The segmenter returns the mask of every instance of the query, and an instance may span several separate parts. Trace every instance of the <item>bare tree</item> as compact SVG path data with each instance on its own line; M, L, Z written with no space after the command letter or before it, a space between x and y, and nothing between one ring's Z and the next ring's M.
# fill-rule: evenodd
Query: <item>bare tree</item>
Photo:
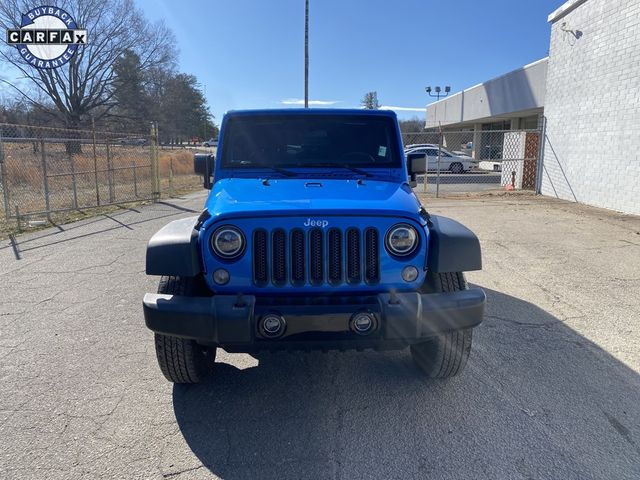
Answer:
M361 101L361 104L364 109L379 109L380 105L378 101L377 92L372 90L371 92L367 92Z
M411 133L423 131L425 127L425 121L416 116L407 120L399 120L400 129L402 133Z
M61 67L50 69L37 69L23 60L16 48L5 45L0 51L0 63L10 64L18 70L25 82L17 82L5 79L0 80L13 88L33 106L49 113L59 119L69 128L77 128L90 114L97 120L109 116L116 103L117 82L114 67L119 58L126 52L134 52L138 57L142 71L154 68L173 69L176 55L175 41L171 31L162 23L150 24L130 0L60 0L57 6L69 12L80 27L88 29L88 45L80 47L70 61ZM41 4L41 0L1 0L0 5L0 25L4 28L18 28L22 14ZM42 101L39 92L45 95L46 101Z

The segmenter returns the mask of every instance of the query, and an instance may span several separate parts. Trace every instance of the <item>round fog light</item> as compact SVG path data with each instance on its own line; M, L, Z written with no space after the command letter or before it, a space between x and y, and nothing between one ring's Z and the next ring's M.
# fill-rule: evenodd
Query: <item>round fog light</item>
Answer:
M216 284L220 285L224 285L228 283L230 279L230 276L228 271L222 268L221 269L215 270L213 274L213 279Z
M265 316L261 319L260 326L261 333L266 337L270 338L274 338L278 337L283 334L286 327L286 323L283 317L279 315L274 313L270 313Z
M414 266L407 266L402 270L401 275L404 281L407 282L411 282L415 281L418 277L418 269Z
M377 325L377 321L375 315L369 312L358 312L352 316L350 323L351 325L351 329L356 333L360 335L367 335L376 329Z

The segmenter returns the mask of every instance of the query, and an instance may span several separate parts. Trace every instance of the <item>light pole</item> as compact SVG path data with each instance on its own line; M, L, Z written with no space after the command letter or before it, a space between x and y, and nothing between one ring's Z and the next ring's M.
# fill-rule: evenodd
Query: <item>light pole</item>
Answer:
M451 90L451 86L445 86L444 89L444 93L441 93L441 88L440 86L436 86L432 89L431 85L424 88L426 92L430 97L435 97L438 101L441 97L445 98L444 97L448 96ZM435 94L432 94L432 91L435 91Z
M308 109L308 72L309 62L308 41L309 19L309 0L305 0L305 46L304 44L305 51L304 82L304 107Z
M436 197L439 197L440 173L441 159L441 152L443 140L442 128L440 124L439 129L438 151L437 164L436 189ZM442 97L448 96L451 90L450 86L445 86L443 94L440 86L436 86L432 89L431 85L424 88L426 92L430 97L435 97L438 101ZM435 95L431 93L435 90Z

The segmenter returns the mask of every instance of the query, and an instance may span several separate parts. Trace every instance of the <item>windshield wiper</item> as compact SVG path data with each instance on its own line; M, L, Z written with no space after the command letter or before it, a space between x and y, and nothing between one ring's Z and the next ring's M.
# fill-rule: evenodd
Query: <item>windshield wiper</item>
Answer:
M336 163L330 162L323 163L314 163L307 166L312 167L336 167L340 168L347 169L353 172L366 177L372 177L373 175L366 171L358 168L343 164Z
M248 165L257 167L261 168L265 168L273 170L279 173L288 177L293 177L298 175L294 172L278 167L266 164L258 163L243 163L244 165Z

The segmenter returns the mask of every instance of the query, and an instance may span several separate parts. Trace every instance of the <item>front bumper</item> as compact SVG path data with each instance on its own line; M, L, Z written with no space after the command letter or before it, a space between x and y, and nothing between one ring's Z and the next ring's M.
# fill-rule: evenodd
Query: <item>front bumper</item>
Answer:
M386 293L369 296L309 297L282 299L232 295L218 295L210 297L192 297L147 293L142 301L146 326L156 333L193 339L203 344L221 346L230 351L249 351L265 349L344 348L400 348L446 331L473 328L482 322L487 297L480 288L447 293L423 294L415 292L390 294ZM275 340L262 337L258 329L258 322L267 313L277 313L286 319L286 329L283 335ZM363 311L373 314L377 321L378 328L365 337L350 330L350 320L354 314Z

